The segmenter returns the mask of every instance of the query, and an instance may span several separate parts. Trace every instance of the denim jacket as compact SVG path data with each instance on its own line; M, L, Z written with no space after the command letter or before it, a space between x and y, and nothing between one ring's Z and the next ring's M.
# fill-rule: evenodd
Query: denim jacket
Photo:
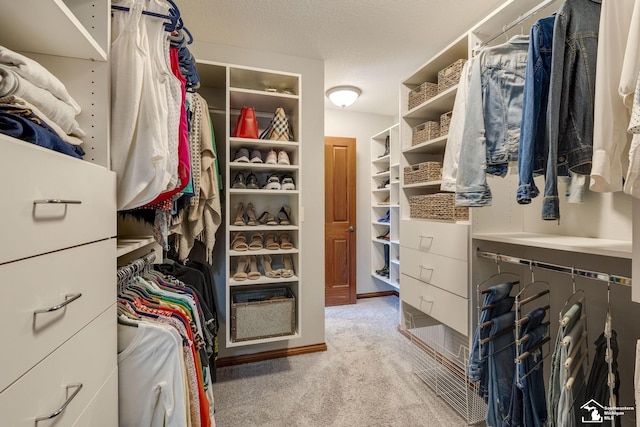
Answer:
M549 146L545 182L545 189L542 212L542 218L546 220L559 219L559 204L557 183L558 169L567 167L575 173L589 175L591 170L593 135L596 63L601 0L566 0L557 13L554 26L552 60L547 123Z
M509 161L517 161L520 132L524 83L529 36L515 36L504 44L485 49L471 71L464 132L460 152L460 156L456 186L456 205L461 206L485 206L491 204L491 193L486 180L486 174L506 176Z

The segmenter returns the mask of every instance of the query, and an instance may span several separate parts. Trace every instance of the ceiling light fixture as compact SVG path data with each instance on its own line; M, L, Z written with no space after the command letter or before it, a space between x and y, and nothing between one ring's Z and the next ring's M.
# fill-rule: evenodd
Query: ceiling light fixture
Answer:
M326 95L331 101L335 105L343 108L347 107L354 103L362 93L360 89L354 86L337 86L327 90Z

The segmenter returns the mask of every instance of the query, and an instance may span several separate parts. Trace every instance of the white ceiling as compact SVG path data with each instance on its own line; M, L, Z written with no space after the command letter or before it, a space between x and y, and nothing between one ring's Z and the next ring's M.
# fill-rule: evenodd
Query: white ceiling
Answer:
M270 51L304 57L325 60L325 90L338 85L355 85L362 89L362 97L348 109L352 111L390 115L398 114L399 81L410 74L434 54L485 16L505 0L183 0L179 5L184 22L196 40L264 51ZM325 99L326 108L338 108Z

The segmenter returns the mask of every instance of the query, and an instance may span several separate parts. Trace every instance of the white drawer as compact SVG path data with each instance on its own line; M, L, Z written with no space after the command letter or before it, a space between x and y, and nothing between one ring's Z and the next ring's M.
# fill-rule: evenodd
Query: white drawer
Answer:
M82 427L118 427L118 372L116 367L109 377L85 409L73 426Z
M114 303L111 307L62 346L28 372L21 378L0 394L0 425L15 427L34 427L36 418L49 415L57 411L78 388L71 388L67 391L67 386L75 384L83 384L81 389L54 421L40 422L37 427L54 425L58 427L70 426L74 423L117 365L116 346L116 308Z
M400 245L406 247L416 249L424 252L433 253L466 261L468 260L469 225L465 224L450 223L433 221L417 220L402 220L400 226Z
M0 312L0 341L1 345L0 356L0 391L6 388L22 374L49 354L116 301L116 239L110 239L7 264L0 265L0 290L3 300L3 308ZM65 301L65 295L75 295L81 293L81 297L56 311L34 315L34 311L56 306Z
M4 178L0 191L0 199L4 204L0 229L3 243L0 247L0 263L6 262L111 237L116 236L116 210L115 173L99 166L26 143L0 136L0 169ZM34 204L34 201L52 200L82 202L78 204L51 203Z
M438 287L458 295L464 298L468 298L468 262L429 253L422 252L418 250L402 247L400 248L401 270L402 273L421 281Z
M401 300L466 336L468 335L469 300L425 283L403 274L401 278L402 285L400 294Z

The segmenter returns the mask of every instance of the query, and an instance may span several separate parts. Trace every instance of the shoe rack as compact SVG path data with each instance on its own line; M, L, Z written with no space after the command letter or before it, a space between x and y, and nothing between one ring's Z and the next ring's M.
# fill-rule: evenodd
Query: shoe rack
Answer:
M371 137L371 237L372 241L371 254L371 274L374 279L400 291L399 229L399 125L397 124Z
M300 75L248 68L227 67L226 91L227 99L226 117L227 121L225 182L226 206L226 346L236 347L301 337L300 318L301 284L300 243L301 145L299 140L301 120ZM289 288L295 300L293 333L282 335L281 332L270 334L268 325L272 323L277 330L277 320L273 311L264 311L275 318L265 318L256 314L255 318L243 320L245 327L247 321L254 322L257 338L234 341L233 324L233 296L235 292L257 291L283 287ZM260 133L268 127L277 108L283 107L294 135L288 141L240 138L231 136L238 116L243 106L255 108ZM233 188L239 173L245 178L245 187L238 185ZM287 185L282 189L283 177L287 177ZM278 185L273 186L274 176L278 178ZM262 162L257 161L259 152ZM291 178L295 187L291 189ZM271 182L267 189L266 182Z

